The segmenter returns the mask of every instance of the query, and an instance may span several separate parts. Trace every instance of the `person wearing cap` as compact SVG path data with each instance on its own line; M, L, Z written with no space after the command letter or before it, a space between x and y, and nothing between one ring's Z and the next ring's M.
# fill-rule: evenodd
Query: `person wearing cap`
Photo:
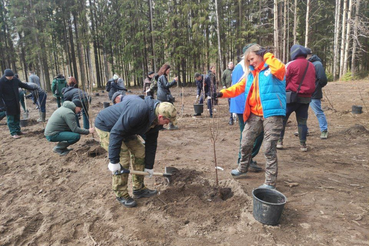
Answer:
M33 91L34 89L25 83L22 83L18 78L14 77L14 72L10 69L6 69L3 76L0 79L0 100L2 100L4 105L6 109L7 120L7 124L10 131L11 136L16 139L21 137L19 135L24 134L21 132L20 121L20 116L19 93L19 87Z
M246 50L244 57L245 61L245 67L249 67L250 71L245 78L238 83L217 93L216 96L222 98L230 98L243 94L246 96L245 107L243 114L245 125L243 132L241 147L241 159L237 169L231 170L231 175L235 178L239 178L247 176L255 140L263 130L264 132L264 145L266 162L265 167L265 179L264 184L259 188L275 189L276 185L278 170L278 166L276 146L283 124L283 118L286 113L285 71L285 65L266 49L256 44L254 44Z
M310 106L318 120L321 133L320 138L323 139L327 139L328 137L328 125L326 117L323 110L321 106L321 100L323 96L322 92L322 88L327 85L327 79L324 67L323 67L321 59L316 55L312 53L311 49L307 47L307 55L306 59L311 62L314 66L315 70L315 90L311 98Z
M132 156L132 169L139 171L146 171L151 178L153 172L159 132L163 125L170 123L176 124L176 120L177 112L173 104L166 102L161 102L150 97L142 98L136 95L128 95L123 97L123 101L100 111L95 120L95 129L100 138L101 146L108 151L109 161L108 168L112 173L112 188L118 201L123 205L127 207L135 207L137 204L134 198L152 197L158 191L149 189L144 184L144 176L132 175L133 190L133 199L129 194L127 186L128 180L128 173L118 173L123 169L129 169ZM145 134L145 144L143 144L139 137Z
M111 81L110 82L109 99L111 100L114 93L120 90L122 90L127 91L127 90L124 85L120 84L118 84L119 76L116 74L115 73L112 79L107 82Z
M69 86L62 89L63 99L65 101L70 101L77 100L81 101L82 105L82 110L81 110L83 121L83 126L86 130L90 128L89 121L89 112L88 114L89 108L89 103L91 102L91 98L88 94L88 93L78 88L78 84L75 78L74 77L70 77L69 76L67 84ZM77 124L79 128L80 126L78 116L76 114Z
M155 75L156 74L152 71L150 71L147 75L147 76L144 81L143 84L143 93L146 93L146 95L151 96L149 95L154 96L150 94L152 93L147 93L150 92L150 88L152 81L152 80Z
M162 102L168 102L173 104L175 100L170 91L170 88L176 85L178 81L178 77L175 77L172 82L168 82L168 77L170 73L171 68L169 64L164 64L159 70L157 74L159 76L157 84L158 89L157 92L157 99ZM171 123L170 123L168 128L166 129L171 130L177 130L178 128L179 127L175 126Z
M78 127L75 115L81 112L83 106L81 100L75 100L71 101L65 101L62 106L55 110L49 119L45 129L44 134L47 140L51 142L59 142L53 149L53 153L54 152L62 156L66 155L72 150L67 147L79 141L81 134L86 135L94 133L94 128L84 129Z
M114 93L112 97L112 101L114 105L115 104L121 102L123 98L126 94L126 91L118 91Z

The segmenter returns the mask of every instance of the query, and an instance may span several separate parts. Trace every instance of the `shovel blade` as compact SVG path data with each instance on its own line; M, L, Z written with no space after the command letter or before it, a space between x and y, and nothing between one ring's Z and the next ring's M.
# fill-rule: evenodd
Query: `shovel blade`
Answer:
M179 171L177 168L173 167L165 167L165 174L167 174L171 176L172 175Z

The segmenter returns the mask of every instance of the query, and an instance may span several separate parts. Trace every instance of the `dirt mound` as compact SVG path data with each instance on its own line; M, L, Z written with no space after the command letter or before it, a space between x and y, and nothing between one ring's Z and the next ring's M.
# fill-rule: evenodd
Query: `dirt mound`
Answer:
M356 137L364 135L366 136L369 132L364 126L359 124L355 124L354 126L350 127L343 132L345 134L351 137Z

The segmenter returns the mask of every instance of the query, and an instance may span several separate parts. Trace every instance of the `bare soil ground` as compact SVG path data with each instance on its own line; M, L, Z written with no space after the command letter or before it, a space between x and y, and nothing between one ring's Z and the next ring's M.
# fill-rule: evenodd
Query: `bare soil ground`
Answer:
M321 141L317 118L310 112L308 123L311 133L308 139L309 152L299 152L298 138L292 134L297 130L295 115L291 116L286 132L285 149L278 151L279 171L277 187L288 199L278 226L267 226L256 221L252 216L253 207L252 190L264 182L264 172L250 173L246 179L234 180L229 172L236 167L239 139L239 125L228 126L227 100L221 99L215 114L214 125L218 125L216 150L218 165L225 169L219 172L220 187L230 189L229 196L221 199L216 195L214 161L210 135L212 121L205 112L202 117L192 118L196 88L172 88L180 116L179 122L180 131L160 131L155 171L163 172L165 166L176 166L180 171L171 185L167 185L161 177L145 179L147 187L159 189L160 195L151 198L138 200L138 207L129 209L117 203L111 190L111 175L107 168L108 161L106 152L100 149L96 137L83 136L67 156L61 157L51 152L54 145L43 137L43 124L35 122L38 113L31 104L31 125L22 129L27 134L18 140L11 139L4 119L0 124L0 245L176 245L180 246L199 245L369 245L369 193L368 189L369 171L369 80L362 81L329 83L325 89L325 97L322 104L327 116L329 127L329 138ZM107 93L100 92L100 96L93 96L91 114L94 118L107 100ZM49 95L47 109L49 117L56 108L56 101ZM351 114L351 105L362 105L364 113L360 114ZM260 165L264 166L263 150L255 159ZM140 94L139 89L132 89L133 93Z

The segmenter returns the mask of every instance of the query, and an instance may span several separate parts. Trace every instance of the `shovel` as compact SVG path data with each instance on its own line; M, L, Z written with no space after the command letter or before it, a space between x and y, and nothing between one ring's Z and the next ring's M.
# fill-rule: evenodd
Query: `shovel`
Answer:
M24 95L24 100L25 108L25 112L23 114L23 119L28 119L29 118L29 114L27 104L27 100L25 94Z
M170 184L172 180L172 176L176 171L177 173L178 169L174 167L165 167L165 173L154 172L153 175L154 176L161 176L165 178L167 180L168 184ZM149 173L144 171L140 171L125 169L122 168L120 171L117 171L113 174L116 175L120 175L125 173L129 174L142 175L149 175Z

